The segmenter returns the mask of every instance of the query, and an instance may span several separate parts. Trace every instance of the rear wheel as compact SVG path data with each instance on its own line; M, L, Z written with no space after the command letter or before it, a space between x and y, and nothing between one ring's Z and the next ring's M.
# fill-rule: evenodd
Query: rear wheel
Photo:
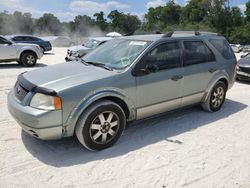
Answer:
M26 53L22 54L21 58L21 62L23 65L23 66L27 67L31 67L36 65L37 59L36 55L32 52L24 52Z
M226 86L224 82L220 81L216 83L216 84L213 88L209 95L208 99L202 104L202 108L206 111L213 112L219 111L224 103L226 95Z
M126 124L126 118L124 113L121 107L117 104L111 101L107 100L100 100L87 109L80 117L77 124L76 129L76 135L81 144L85 146L88 150L101 150L109 147L116 143L122 134L125 128Z

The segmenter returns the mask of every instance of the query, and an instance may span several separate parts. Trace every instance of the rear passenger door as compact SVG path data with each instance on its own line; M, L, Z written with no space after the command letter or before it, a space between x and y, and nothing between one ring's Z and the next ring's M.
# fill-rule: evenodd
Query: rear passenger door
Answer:
M183 53L183 63L184 69L183 74L184 78L183 83L183 93L182 106L191 105L189 104L197 103L201 101L204 95L204 93L210 81L213 77L216 72L217 65L215 56L205 43L201 40L186 40L182 41Z

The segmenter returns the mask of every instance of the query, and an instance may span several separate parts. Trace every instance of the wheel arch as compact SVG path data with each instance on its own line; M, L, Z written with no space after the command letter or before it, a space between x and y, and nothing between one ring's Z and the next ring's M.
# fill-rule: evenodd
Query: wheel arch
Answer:
M69 117L66 122L67 135L71 136L72 135L74 134L75 128L78 120L81 115L85 111L93 104L101 100L109 100L117 104L123 109L126 116L127 121L135 120L136 116L136 111L134 106L132 102L128 99L122 93L112 90L114 91L104 91L96 92L92 95L83 99L74 109L69 116Z
M222 78L217 81L219 81L223 82L226 86L226 90L228 90L228 87L229 83L227 79L226 78Z
M215 75L211 81L209 83L206 90L205 89L205 94L203 98L202 102L205 102L209 96L210 93L212 89L217 82L222 81L226 86L227 91L229 87L229 77L227 73L225 72L219 72L219 73Z
M36 57L37 59L38 57L38 56L36 52L32 50L28 49L27 50L23 50L20 54L19 56L19 60L21 60L21 57L26 53L33 53Z

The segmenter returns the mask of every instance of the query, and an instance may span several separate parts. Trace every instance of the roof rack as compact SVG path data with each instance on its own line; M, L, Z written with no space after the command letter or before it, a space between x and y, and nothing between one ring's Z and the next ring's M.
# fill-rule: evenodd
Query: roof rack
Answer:
M211 32L207 32L191 31L173 31L169 32L163 35L162 38L169 38L175 36L185 37L188 36L195 36L206 35L210 35L223 36L220 34Z

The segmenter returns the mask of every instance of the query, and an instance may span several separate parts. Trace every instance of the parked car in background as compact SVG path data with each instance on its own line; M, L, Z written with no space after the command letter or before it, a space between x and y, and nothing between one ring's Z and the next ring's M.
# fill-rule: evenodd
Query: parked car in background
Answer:
M243 48L243 52L245 53L250 52L250 45L245 45Z
M243 47L239 44L230 44L231 47L234 52L234 53L238 53L242 51L243 49Z
M68 47L73 45L74 44L73 40L69 37L65 36L47 36L45 37L41 37L45 40L49 41L53 47Z
M7 36L7 38L8 38L16 43L22 43L35 44L39 45L41 49L44 52L53 50L52 49L52 47L50 42L34 36L28 35L10 35L12 36Z
M65 63L47 67L24 73L19 76L15 85L8 95L8 110L27 133L37 138L48 140L61 138L76 135L81 144L91 150L102 150L115 144L125 129L127 122L137 120L192 105L201 105L204 110L211 112L219 111L224 103L227 91L233 86L236 74L236 58L230 46L224 37L213 33L187 32L171 32L164 35L138 35L110 40L86 55L79 61L72 63Z
M112 37L97 37L93 38L89 38L85 43L81 45L75 46L70 47L67 51L67 55L65 59L67 61L71 61L76 60L82 57L94 49L108 41L114 38Z
M40 59L43 55L43 53L39 45L34 44L20 43L16 43L8 39L3 36L0 36L0 62L7 62L16 61L20 64L26 67L30 67L35 65L37 61L37 59Z
M247 54L243 56L242 57L238 62L237 71L237 79L239 80L243 80L250 81L250 53Z

